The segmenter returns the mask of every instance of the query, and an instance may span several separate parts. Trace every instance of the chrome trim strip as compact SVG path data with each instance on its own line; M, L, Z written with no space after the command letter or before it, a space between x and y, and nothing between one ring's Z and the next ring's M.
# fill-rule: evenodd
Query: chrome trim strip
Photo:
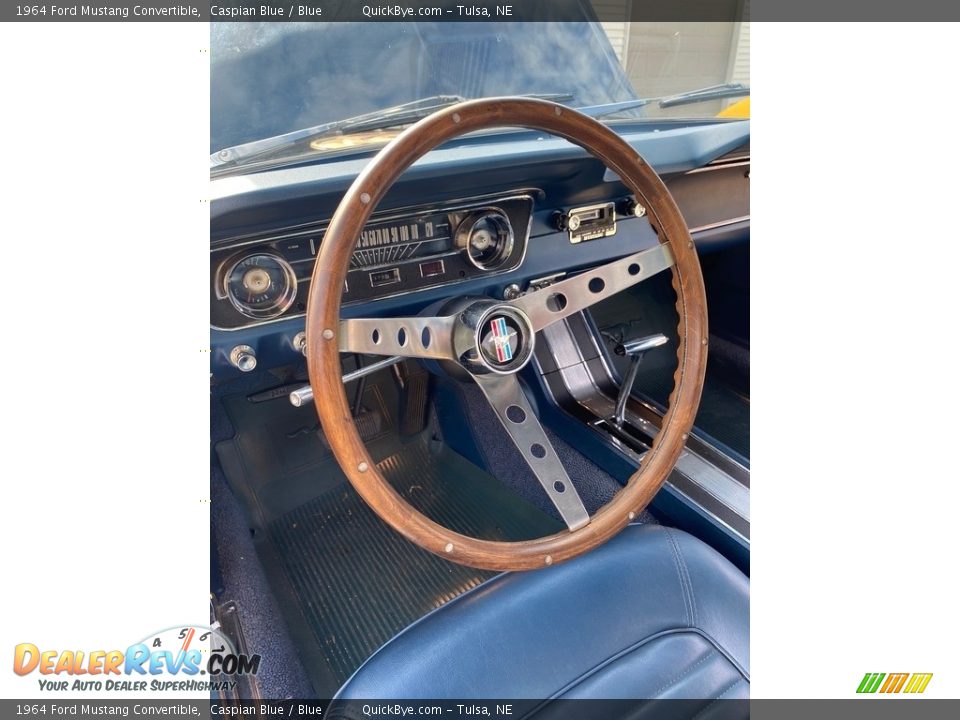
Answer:
M675 468L727 507L749 522L750 518L749 503L749 489L698 456L688 450L683 450Z
M492 196L488 202L500 202L529 199L531 203L527 226L521 244L521 253L516 263L489 271L482 275L471 279L494 277L513 271L520 267L525 260L532 229L532 223L536 208L536 200L534 193L543 194L538 188L527 193L505 196ZM305 317L305 312L278 317L228 328L218 326L211 323L211 329L223 332L235 332ZM401 290L369 299L363 299L350 302L376 302L406 294L410 294L456 284L463 281L460 277L444 282L440 282L411 290ZM287 239L292 236L284 233L279 235L251 240L235 246L231 245L212 247L210 252L233 251L239 248L279 240ZM424 209L424 213L449 213L486 206L479 196L476 201L457 207L444 207L430 211ZM371 219L371 223L395 219L401 219L410 215L403 213L389 217ZM222 269L234 256L230 256L218 264L215 275L219 275ZM298 284L305 289L309 286L310 279L301 279ZM444 258L459 253L450 252L440 254L434 257ZM406 264L424 260L421 258L415 258L398 264ZM296 233L302 235L316 232L316 229ZM215 288L218 280L214 277ZM514 242L519 242L521 238L516 238Z
M389 210L387 215L375 214L369 219L372 224L407 218L412 215L454 212L458 210L472 209L474 205L480 205L490 202L528 197L535 200L537 196L543 198L544 192L539 188L532 187L513 190L509 195L497 194L488 194L470 197L452 199L441 205L413 205ZM242 247L250 244L263 243L316 233L327 228L330 220L320 220L278 228L262 236L255 233L239 235L212 243L210 252L226 250Z
M739 538L748 548L750 545L750 538L746 536L727 522L718 516L693 498L675 483L669 479L664 486L669 486L671 490L685 497L688 501L701 509L708 517L728 531L737 538Z
M736 217L688 229L690 233L694 234L716 229L744 222L750 222L750 215Z
M689 465L686 470L680 468L680 460L670 475L665 485L669 485L673 490L681 494L690 502L698 507L709 518L725 528L749 546L750 538L710 508L705 506L685 492L682 486L688 483L700 489L720 506L725 508L745 521L749 528L749 516L743 514L719 497L713 486L707 486L688 474ZM595 425L590 425L598 435L607 440L612 449L637 465L641 462L643 455L636 452L625 443ZM742 492L745 493L745 507L749 508L749 488L743 488ZM681 456L697 457L686 449ZM736 481L724 475L726 482L739 485ZM706 461L696 458L702 463L709 465ZM718 476L724 474L718 470Z
M537 367L543 377L552 401L564 412L584 422L614 450L635 464L639 464L644 455L603 427L614 411L614 402L600 386L600 382L590 367L597 359L607 376L602 383L614 387L613 373L585 317L579 313L544 330L544 349L551 353L556 369L545 372L537 357ZM667 483L712 520L749 545L749 470L711 446L695 434L691 434L687 446L683 451ZM638 414L637 409L657 417L662 417L657 409L632 397L626 415L627 423L636 431L653 439L659 431L659 426ZM551 377L560 383L570 399L594 420L589 421L565 408L550 385ZM682 488L689 483L689 490L695 488L717 505L707 508ZM581 318L588 334L578 342L576 330L569 323ZM747 535L731 524L735 516L747 524ZM732 514L729 521L717 514L723 509ZM723 460L719 465L711 461L710 456ZM584 348L582 343L587 338L590 345Z
M738 158L720 162L716 161L713 163L687 171L683 175L689 175L726 169L739 167L750 166L750 160L748 155L745 160Z

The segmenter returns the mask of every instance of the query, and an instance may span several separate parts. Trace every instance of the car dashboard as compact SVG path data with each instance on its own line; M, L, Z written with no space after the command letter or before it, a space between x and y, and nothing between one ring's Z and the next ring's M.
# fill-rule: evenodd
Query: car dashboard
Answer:
M344 317L412 314L437 301L456 295L481 295L507 299L557 277L621 257L658 242L641 206L617 177L580 148L560 139L527 130L468 138L435 150L413 165L392 188L356 242L342 296ZM250 370L286 366L302 360L304 316L314 262L339 199L369 158L333 157L297 165L212 178L210 257L210 307L213 377L224 380ZM618 128L625 139L659 172L679 204L701 252L743 236L749 229L749 121L633 123Z
M377 214L357 239L341 300L347 305L372 301L491 276L518 269L526 252L535 199L542 191L525 188L507 196L475 197L462 202L400 209ZM219 329L243 328L260 322L303 316L313 266L328 223L320 221L248 238L234 239L214 248L211 254L211 321Z

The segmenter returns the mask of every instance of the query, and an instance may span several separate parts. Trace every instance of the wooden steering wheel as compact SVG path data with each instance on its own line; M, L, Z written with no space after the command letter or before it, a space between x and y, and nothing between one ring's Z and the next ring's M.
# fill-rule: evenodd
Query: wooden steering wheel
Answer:
M412 542L437 555L468 566L494 570L527 570L562 562L604 543L626 526L655 496L677 461L692 426L702 390L707 354L706 300L700 266L689 231L671 195L655 172L629 145L606 126L565 106L524 97L472 100L443 109L406 129L375 156L347 190L326 232L313 273L306 318L309 377L319 418L333 453L356 491L384 521ZM406 168L438 145L461 134L498 127L523 127L549 132L584 148L617 174L644 207L660 244L509 301L467 297L448 307L442 317L340 319L341 295L354 246L375 207ZM476 382L569 528L553 535L517 542L483 540L456 533L421 514L395 491L369 455L357 431L342 381L340 352L428 358L457 366ZM669 267L677 299L679 345L674 387L661 429L638 470L614 497L590 517L523 392L515 374L530 360L537 331Z

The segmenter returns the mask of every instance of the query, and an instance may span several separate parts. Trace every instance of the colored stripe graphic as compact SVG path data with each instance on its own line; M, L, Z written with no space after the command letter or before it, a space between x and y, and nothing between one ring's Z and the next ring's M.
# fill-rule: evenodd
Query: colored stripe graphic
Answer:
M932 678L933 673L892 673L888 675L883 673L871 673L867 672L863 677L856 691L861 694L867 694L879 692L885 694L907 693L914 694L923 693Z
M498 317L491 321L491 328L494 339L494 345L499 362L509 362L513 357L512 348L509 339L509 330L503 317Z
M857 693L872 693L876 692L885 676L885 673L866 673L857 690Z
M880 689L880 693L895 693L900 692L910 673L891 673L887 678Z
M923 693L932 678L932 673L914 673L903 692L908 693Z

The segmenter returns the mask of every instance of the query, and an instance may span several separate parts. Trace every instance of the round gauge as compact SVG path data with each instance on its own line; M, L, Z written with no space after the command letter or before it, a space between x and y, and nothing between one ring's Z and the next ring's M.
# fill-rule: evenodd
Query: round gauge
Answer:
M480 269L491 270L501 266L509 256L513 248L514 236L509 220L502 211L495 209L487 209L469 214L457 228L457 244L466 254L471 263Z
M226 292L231 302L241 313L253 318L272 318L280 315L290 306L296 296L296 277L292 268L286 261L276 255L261 253L244 256L230 268L225 277Z

